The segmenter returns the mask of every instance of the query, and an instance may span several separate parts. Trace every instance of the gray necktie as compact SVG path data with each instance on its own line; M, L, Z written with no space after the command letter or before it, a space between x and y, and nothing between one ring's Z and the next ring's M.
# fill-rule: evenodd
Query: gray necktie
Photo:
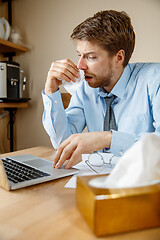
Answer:
M104 131L110 131L111 129L116 130L116 123L114 113L111 107L111 105L112 101L117 97L113 95L114 96L108 97L106 97L104 98L106 103L106 112L104 120ZM105 148L104 147L103 152L107 152L107 150L109 149Z
M113 95L114 96L108 97L106 97L104 98L106 103L106 113L104 121L104 131L110 131L111 129L116 130L116 123L114 113L111 107L111 105L112 101L117 97Z

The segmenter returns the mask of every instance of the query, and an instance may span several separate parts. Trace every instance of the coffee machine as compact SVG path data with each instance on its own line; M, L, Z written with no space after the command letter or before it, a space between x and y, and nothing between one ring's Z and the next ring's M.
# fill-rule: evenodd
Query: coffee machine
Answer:
M0 100L1 102L6 101L18 101L29 100L28 95L27 93L26 95L26 79L24 76L22 80L22 78L21 71L19 63L12 61L1 61L0 64ZM24 97L25 95L25 99Z

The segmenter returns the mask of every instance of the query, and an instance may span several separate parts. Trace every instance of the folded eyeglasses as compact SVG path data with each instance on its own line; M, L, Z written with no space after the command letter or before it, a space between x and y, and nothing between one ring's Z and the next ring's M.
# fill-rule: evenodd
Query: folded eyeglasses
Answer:
M102 155L98 152L94 152L90 154L88 158L85 162L95 173L99 174L103 169L107 167L109 168L113 168L115 166L113 165L112 164L112 157L113 159L114 155L111 156L108 162L105 162L105 161ZM104 167L102 170L103 165Z

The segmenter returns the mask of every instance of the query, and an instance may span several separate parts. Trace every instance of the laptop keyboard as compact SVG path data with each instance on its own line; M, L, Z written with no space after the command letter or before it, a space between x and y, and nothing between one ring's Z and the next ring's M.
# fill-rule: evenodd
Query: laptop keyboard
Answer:
M13 182L16 183L27 181L31 180L48 176L50 176L51 175L43 171L41 171L35 168L24 164L20 162L18 162L10 158L5 158L7 159L2 159L8 179Z

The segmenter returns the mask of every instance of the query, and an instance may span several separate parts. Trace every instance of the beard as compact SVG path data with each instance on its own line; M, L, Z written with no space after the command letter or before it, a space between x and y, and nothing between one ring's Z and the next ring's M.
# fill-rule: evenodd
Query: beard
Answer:
M90 72L89 74L89 72L85 72L85 79L88 83L89 86L93 88L103 87L107 87L112 85L113 83L112 81L114 73L112 67L110 66L109 70L105 75L104 73L100 74L95 74Z

